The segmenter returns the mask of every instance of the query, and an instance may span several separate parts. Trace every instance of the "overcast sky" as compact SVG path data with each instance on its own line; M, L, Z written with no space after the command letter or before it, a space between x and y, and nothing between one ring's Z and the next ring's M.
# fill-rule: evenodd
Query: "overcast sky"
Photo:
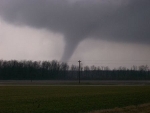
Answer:
M7 60L15 59L18 60L55 60L67 62L70 64L79 64L76 62L80 59L83 63L83 65L94 65L114 67L124 66L129 67L133 65L150 65L150 6L150 0L0 0L0 59Z

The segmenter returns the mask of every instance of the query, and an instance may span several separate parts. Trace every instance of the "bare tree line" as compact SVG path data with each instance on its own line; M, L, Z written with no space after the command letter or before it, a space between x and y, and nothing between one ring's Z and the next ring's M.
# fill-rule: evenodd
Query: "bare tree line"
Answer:
M7 61L3 60L0 60L0 80L45 80L76 80L78 79L79 67L75 65L73 65L69 66L67 63L63 62L59 62L55 60L51 61L38 61L24 60L20 61L14 60ZM93 65L94 66L87 66L81 67L81 79L86 80L150 80L150 71L148 66L146 65L136 66L132 66L131 70L125 67L121 67L121 66L117 69L110 70L108 66L104 67L105 66L97 67Z

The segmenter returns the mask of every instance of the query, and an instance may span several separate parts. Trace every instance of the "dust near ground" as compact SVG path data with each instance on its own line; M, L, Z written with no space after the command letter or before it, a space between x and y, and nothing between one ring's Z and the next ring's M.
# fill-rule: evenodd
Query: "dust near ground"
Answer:
M105 110L100 110L88 112L89 113L150 113L150 103L146 103L148 104L144 104L136 106L129 106L121 108L117 108Z
M130 86L135 85L150 85L150 81L134 81L136 80L132 81L123 81L119 80L121 81L108 80L110 81L106 80L108 81L102 80L82 80L80 84L79 84L78 80L72 80L74 81L66 80L31 80L33 81L29 80L0 80L0 86L43 86L58 85L62 85L66 86L65 85L69 86L70 84L70 86L75 85L80 85L84 86L85 84L85 86L89 85L93 86L108 85L130 85L128 86L132 85Z

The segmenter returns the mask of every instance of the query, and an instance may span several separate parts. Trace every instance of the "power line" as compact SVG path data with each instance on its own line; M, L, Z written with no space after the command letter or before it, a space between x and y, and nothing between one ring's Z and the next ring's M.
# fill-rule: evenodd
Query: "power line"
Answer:
M149 61L150 63L150 60L81 60L84 61L88 62L99 61Z
M87 63L90 64L88 63L101 64L120 64L121 63L126 64L137 63L135 64L140 63L148 63L146 64L150 63L150 60L82 60L83 63ZM77 63L77 61L68 61L65 63Z
M149 61L150 63L150 60L81 60L84 61L88 62L99 61ZM68 60L70 61L66 61L67 62L77 62L79 60ZM65 62L65 61L61 61L61 62Z

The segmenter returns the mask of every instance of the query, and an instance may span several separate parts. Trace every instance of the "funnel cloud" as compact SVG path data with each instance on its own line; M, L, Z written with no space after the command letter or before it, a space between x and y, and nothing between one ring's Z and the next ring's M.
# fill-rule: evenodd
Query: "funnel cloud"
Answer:
M61 60L65 61L69 60L73 53L76 48L81 41L87 38L99 39L104 40L118 42L129 43L127 42L145 44L149 45L150 43L150 4L150 0L35 0L0 0L0 17L8 23L19 26L28 26L37 29L46 29L50 31L62 34L64 37L65 43L65 48L64 53Z

